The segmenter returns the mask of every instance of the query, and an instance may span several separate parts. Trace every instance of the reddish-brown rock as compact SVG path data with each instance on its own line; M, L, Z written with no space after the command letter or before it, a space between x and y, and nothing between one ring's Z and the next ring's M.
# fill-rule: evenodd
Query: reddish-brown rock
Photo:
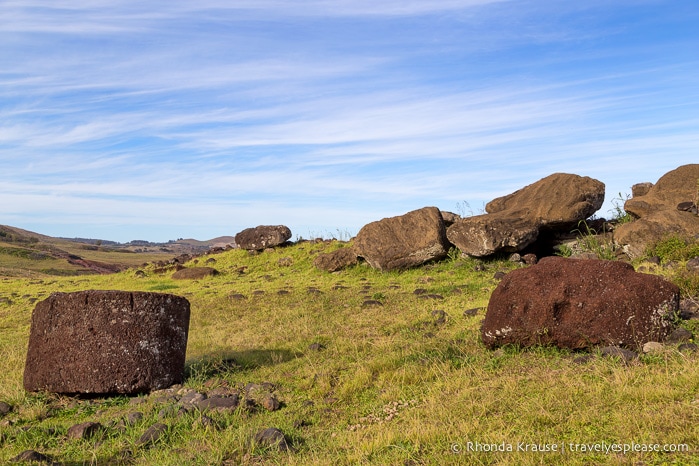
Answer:
M190 305L187 299L169 294L119 291L83 291L71 293L54 293L36 305L32 317L27 358L24 375L25 390L75 394L135 394L168 387L183 380L190 311Z
M439 209L435 207L427 207L395 217L387 218L367 224L360 230L355 239L354 246L358 255L374 268L382 271L411 268L429 261L446 257L450 245L447 239L445 226Z
M481 332L482 340L487 347L492 348L506 344L515 344L523 346L541 345L553 345L564 348L581 349L601 345L614 345L637 349L649 341L662 341L673 328L672 322L679 307L679 288L658 276L636 273L631 265L621 262L547 257L540 260L538 264L511 272L504 277L492 294Z

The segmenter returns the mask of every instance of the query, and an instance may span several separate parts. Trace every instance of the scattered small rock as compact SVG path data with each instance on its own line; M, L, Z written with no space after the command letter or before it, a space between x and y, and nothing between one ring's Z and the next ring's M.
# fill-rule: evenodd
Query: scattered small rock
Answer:
M586 364L590 362L594 359L594 356L590 354L586 354L584 355L578 356L573 359L573 363L583 365L581 364Z
M160 423L155 423L144 432L136 443L136 445L145 446L150 445L156 442L165 434L167 430L167 425Z
M689 272L695 273L699 273L699 257L695 257L687 262L686 267Z
M256 433L253 440L257 444L264 447L275 449L281 451L288 451L290 448L282 431L276 428L267 428Z
M472 317L477 315L480 311L484 310L483 306L478 308L474 308L465 310L463 314L465 318L466 317Z
M418 288L413 291L413 294L418 296L420 295L427 294L428 292L428 290L423 288Z
M447 314L442 310L435 310L431 312L431 316L433 317L435 326L436 325L442 325L446 322L447 316Z
M240 400L238 395L235 395L226 397L218 396L212 396L197 403L195 406L201 410L226 411L233 411L239 406Z
M202 415L197 422L197 424L205 428L218 428L218 426L214 420L210 417L206 415Z
M678 346L678 350L681 352L687 351L688 352L696 352L699 350L699 346L693 343L683 343Z
M678 327L670 333L665 340L665 342L670 343L679 343L686 342L692 339L694 335L690 331L682 327Z
M502 271L497 271L493 276L494 279L497 280L501 280L505 277L506 273Z
M244 300L248 298L244 295L240 293L233 293L229 295L229 298L232 300Z
M361 307L363 308L372 307L384 306L382 305L384 304L377 300L366 300L362 303Z
M638 357L637 353L626 349L613 346L608 346L606 347L600 348L601 355L608 357L615 358L619 359L626 364L628 364L637 359Z
M127 414L125 422L127 423L125 424L129 426L133 426L135 425L142 420L144 416L143 413L139 412L131 412Z
M96 434L103 430L103 426L99 423L93 422L87 422L83 423L74 425L68 429L67 434L67 439L88 439L92 437Z
M308 350L313 351L321 351L326 348L325 347L323 344L319 343L315 342L317 343L312 343L312 344L308 346Z
M275 411L280 410L281 404L274 395L269 394L263 397L260 404L263 408L269 411Z
M514 253L510 255L508 259L511 262L519 262L522 260L522 256L518 253Z
M278 260L278 265L281 267L290 267L292 264L293 266L293 259L290 257L283 257Z
M50 457L46 455L40 453L34 450L25 450L15 457L10 460L12 462L21 463L28 462L32 462L49 463L52 461Z
M2 401L0 401L0 417L4 416L11 412L13 409L12 405Z
M529 253L522 256L522 260L525 264L530 265L534 265L538 262L538 258L535 254L531 253Z
M642 351L647 354L648 353L652 353L662 351L664 348L663 344L658 342L646 342L643 346Z

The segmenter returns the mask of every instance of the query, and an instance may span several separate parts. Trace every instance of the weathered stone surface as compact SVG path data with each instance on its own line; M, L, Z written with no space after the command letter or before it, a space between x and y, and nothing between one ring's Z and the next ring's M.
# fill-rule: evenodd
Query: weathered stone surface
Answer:
M663 175L656 184L651 187L645 195L635 196L624 204L625 211L638 219L634 221L621 225L614 231L614 240L632 258L642 256L650 245L670 235L677 235L683 237L694 237L699 234L699 216L690 211L682 211L677 209L677 205L687 202L694 201L698 195L699 169L699 164L690 164L682 166Z
M78 424L71 426L68 430L66 435L68 439L88 439L92 437L99 432L105 428L101 424L94 422L86 422L84 423Z
M384 271L410 268L429 261L446 257L450 245L447 239L445 227L439 210L435 207L426 207L395 217L387 218L367 224L360 230L355 239L354 247L360 257L364 258L369 265L376 269Z
M10 460L10 462L21 463L29 462L44 463L49 463L52 461L50 457L34 450L25 450L15 457Z
M487 347L492 348L507 344L529 346L542 344L574 349L590 348L599 345L613 345L637 349L649 341L662 341L673 329L672 321L679 307L679 288L657 276L636 273L631 265L621 262L545 257L536 265L508 273L492 294L481 332L482 340Z
M196 403L196 407L202 410L227 411L234 410L238 407L240 400L238 394L233 396L213 396L200 401Z
M0 417L2 417L11 412L13 408L12 405L2 401L0 401Z
M521 217L537 222L543 226L562 226L567 227L587 218L601 208L605 195L605 185L601 182L589 177L582 177L574 174L556 173L544 178L513 193L493 200L487 204L485 210L490 214L500 212L522 212Z
M343 247L332 252L318 255L314 261L314 265L319 269L329 272L335 272L358 263L357 253L353 247Z
M235 242L239 248L247 250L255 250L259 251L281 245L290 239L292 235L291 230L287 227L283 225L275 226L260 226L246 229L238 233L235 237Z
M634 197L634 198L646 195L651 188L652 188L653 184L649 182L644 182L642 183L638 183L633 185L631 189L632 193L632 197Z
M172 276L173 279L201 279L212 276L218 275L219 273L216 269L209 267L190 267L188 268L184 268L175 272Z
M445 226L448 227L460 220L461 220L461 216L455 213L447 211L441 211L441 213Z
M155 423L144 432L136 443L136 445L147 446L156 443L167 431L167 425L160 423Z
M487 214L465 218L449 227L447 234L448 240L465 254L476 257L484 257L499 252L511 252L520 251L534 242L538 236L540 223L524 217L529 214L525 212L511 213Z
M571 174L555 173L506 196L495 199L486 205L487 214L464 218L456 222L447 229L448 239L464 253L476 257L488 256L497 252L519 252L536 241L541 230L568 229L587 218L599 209L604 201L605 189L604 184L591 178Z
M282 431L276 428L266 428L256 433L253 440L255 444L265 447L272 448L281 451L288 451L290 448Z
M189 302L184 298L169 294L119 291L83 291L72 293L54 293L36 305L32 317L28 351L24 375L24 388L29 391L44 390L57 393L132 394L143 393L168 387L183 380L190 311Z

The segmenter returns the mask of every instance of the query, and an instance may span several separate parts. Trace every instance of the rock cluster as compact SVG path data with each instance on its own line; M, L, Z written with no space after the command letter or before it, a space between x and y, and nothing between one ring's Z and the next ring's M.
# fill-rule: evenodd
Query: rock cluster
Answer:
M692 238L699 235L699 218L696 204L699 200L699 164L683 165L663 175L655 185L645 183L645 188L634 191L634 197L628 200L624 205L625 211L635 217L635 221L624 224L618 227L614 235L615 242L622 246L629 256L633 258L644 254L648 246L660 240L669 235Z
M605 185L595 179L570 174L556 173L534 183L506 196L495 199L486 205L487 214L464 218L453 224L447 231L448 239L464 253L476 257L488 256L497 252L519 252L536 241L542 229L569 229L589 217L599 209L604 201Z

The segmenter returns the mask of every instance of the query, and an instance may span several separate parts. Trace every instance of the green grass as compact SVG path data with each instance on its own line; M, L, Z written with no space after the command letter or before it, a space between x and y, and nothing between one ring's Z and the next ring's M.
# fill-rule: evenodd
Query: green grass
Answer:
M0 279L0 297L9 297L12 304L0 304L0 399L16 406L0 430L0 464L27 449L35 449L66 463L91 464L124 461L139 465L224 464L344 465L461 464L696 464L699 445L699 356L669 347L630 366L597 356L583 365L574 361L580 355L551 348L485 350L478 331L485 310L470 318L463 311L485 306L496 284L492 274L520 266L503 260L484 261L485 271L473 271L481 262L456 255L444 261L408 271L382 273L360 265L332 275L315 269L311 263L318 253L334 250L341 243L305 243L254 256L238 249L213 256L221 275L197 281L176 281L145 267L146 277L139 278L131 271L105 276ZM202 426L198 412L159 420L160 406L149 398L134 407L126 397L87 400L23 392L22 375L34 298L43 299L54 291L75 291L87 289L112 289L171 292L189 298L192 308L184 387L205 391L214 382L241 388L249 383L272 382L283 407L278 411L211 413L218 428ZM692 453L554 453L466 451L469 441L484 444L553 443L559 444L620 443L690 444ZM111 427L92 440L65 440L69 426L90 420L113 426L134 409L145 415L134 426ZM282 429L294 450L282 453L251 444L250 437L265 426ZM168 424L167 435L151 448L136 446L137 438L155 421ZM419 287L444 299L424 299L412 292ZM382 306L363 306L368 299L380 300ZM308 349L313 342L323 344L320 351Z

